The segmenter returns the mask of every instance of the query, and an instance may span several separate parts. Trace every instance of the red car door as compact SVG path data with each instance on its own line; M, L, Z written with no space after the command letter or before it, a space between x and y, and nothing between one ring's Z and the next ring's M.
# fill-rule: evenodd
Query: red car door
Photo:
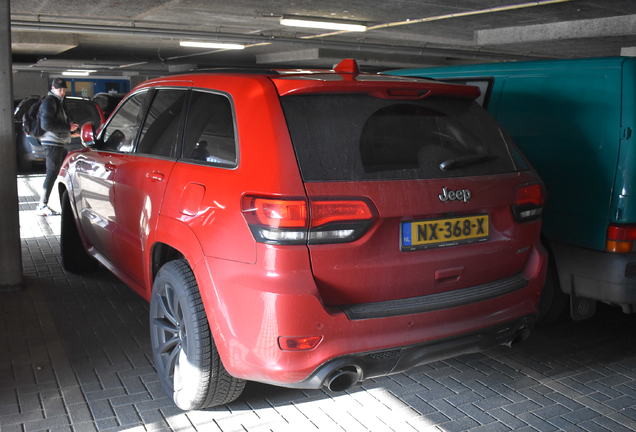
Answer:
M115 204L115 185L117 170L126 154L132 151L135 138L138 132L143 105L146 92L140 92L130 97L121 107L108 124L101 132L95 146L76 155L74 182L75 202L78 215L82 229L89 246L111 263L114 252L114 234L116 230L118 216Z
M123 158L117 169L115 192L118 218L115 261L115 265L126 277L136 290L141 290L144 283L145 270L149 268L150 258L149 241L156 225L169 176L175 163L177 148L182 127L184 104L188 93L186 88L181 89L160 89L152 92L152 98L134 151Z
M89 151L77 154L75 162L75 174L73 178L75 203L79 222L89 247L103 256L109 256L110 249L115 223L114 194L114 169L115 165L111 159L112 153L104 151Z

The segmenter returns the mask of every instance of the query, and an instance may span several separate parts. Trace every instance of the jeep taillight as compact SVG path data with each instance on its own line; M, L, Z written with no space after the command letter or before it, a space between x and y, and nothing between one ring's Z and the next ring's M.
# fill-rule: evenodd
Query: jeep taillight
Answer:
M606 249L608 252L621 253L625 253L632 252L636 238L636 225L611 225L608 227L607 234Z
M256 240L263 243L280 244L301 244L307 242L308 210L305 198L297 199L284 199L264 197L244 196L242 204L242 212Z
M539 184L522 185L517 189L514 202L512 206L512 212L515 218L519 222L524 222L533 220L539 218L542 213L544 202L544 196L542 186Z
M298 244L307 243L312 244L349 242L360 238L370 226L375 216L372 204L360 199L324 199L307 201L300 198L284 198L245 196L242 202L242 210L245 218L256 240L260 242L271 244Z

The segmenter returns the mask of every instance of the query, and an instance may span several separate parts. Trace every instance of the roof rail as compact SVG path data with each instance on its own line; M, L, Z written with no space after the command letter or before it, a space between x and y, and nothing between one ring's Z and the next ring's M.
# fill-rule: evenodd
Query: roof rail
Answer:
M198 68L188 72L186 71L180 73L180 74L197 73L208 73L231 74L237 73L244 74L274 75L280 74L276 70L263 68L253 68L219 67L214 68Z

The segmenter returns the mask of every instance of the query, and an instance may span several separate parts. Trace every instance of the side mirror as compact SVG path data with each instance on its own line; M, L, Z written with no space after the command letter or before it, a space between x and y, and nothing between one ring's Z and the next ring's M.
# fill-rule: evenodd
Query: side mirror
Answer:
M81 126L80 135L81 142L83 146L88 147L95 145L95 128L91 122L86 122Z

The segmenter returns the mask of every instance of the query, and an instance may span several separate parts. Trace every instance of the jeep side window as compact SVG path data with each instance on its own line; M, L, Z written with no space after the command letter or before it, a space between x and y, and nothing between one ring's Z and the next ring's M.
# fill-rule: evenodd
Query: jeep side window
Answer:
M140 92L129 98L122 106L113 117L101 135L101 139L96 148L100 150L120 152L126 153L133 151L134 142L140 124L143 105L147 92Z
M155 94L145 119L140 136L136 152L146 154L168 157L172 156L177 143L181 123L183 108L187 93L186 89L160 89Z
M235 167L237 163L237 152L234 131L234 123L232 109L229 99L222 95L194 90L192 94L186 127L185 139L181 157L185 160L225 167Z

